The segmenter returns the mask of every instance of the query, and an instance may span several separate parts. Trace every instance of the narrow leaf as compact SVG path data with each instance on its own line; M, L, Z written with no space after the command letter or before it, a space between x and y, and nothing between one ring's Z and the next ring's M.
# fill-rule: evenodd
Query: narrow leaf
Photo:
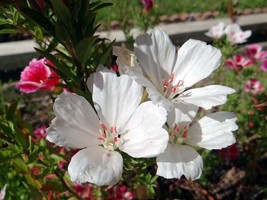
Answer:
M17 29L2 29L4 30L0 30L0 34L7 34L18 33L21 31Z
M93 46L93 45L97 38L96 36L92 36L94 37L85 38L81 41L78 44L76 49L76 53L79 60L84 67L90 57L91 56L90 52L91 54L91 50Z
M32 9L28 8L21 8L21 11L31 19L35 21L35 23L37 23L39 25L50 34L50 35L55 37L55 29L53 25L48 19L38 12Z

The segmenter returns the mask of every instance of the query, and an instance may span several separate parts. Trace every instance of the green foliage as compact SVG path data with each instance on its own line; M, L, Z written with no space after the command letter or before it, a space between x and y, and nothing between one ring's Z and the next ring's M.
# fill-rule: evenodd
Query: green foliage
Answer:
M92 96L86 85L86 81L99 65L111 66L111 54L114 42L99 37L95 34L99 27L99 21L106 17L108 22L114 19L122 21L122 27L131 47L133 40L130 33L132 27L137 26L144 30L154 25L162 14L171 14L179 12L191 12L218 9L222 11L226 9L226 2L200 1L193 2L168 0L164 1L155 1L155 8L150 12L145 12L140 1L123 1L115 0L111 1L117 6L109 7L111 3L99 1L81 0L45 0L43 9L34 0L15 1L0 2L0 26L4 27L0 33L15 33L20 31L29 33L40 45L36 50L41 56L52 62L48 65L62 78L63 82L57 85L60 89L64 88L84 97L92 104ZM8 184L6 199L77 199L81 198L74 189L72 184L66 172L66 166L58 167L61 162L68 162L75 152L60 148L49 143L43 138L36 138L33 125L24 119L25 110L21 109L20 105L24 103L19 95L15 94L16 101L8 101L0 89L0 186ZM256 179L257 175L252 166L262 166L258 163L265 158L267 144L266 135L267 125L266 121L267 111L266 101L267 95L266 87L262 94L254 95L244 91L243 86L248 79L256 77L266 86L267 82L266 74L259 69L260 63L256 63L252 66L236 71L225 66L226 59L244 52L237 46L233 46L223 38L213 43L216 47L220 48L224 56L222 65L212 77L213 82L234 88L237 92L229 96L227 104L216 109L236 112L238 121L239 129L235 134L240 148L240 156L235 167L244 169L250 177ZM156 195L155 189L159 180L155 173L155 159L133 159L122 152L124 159L124 175L122 181L141 197L152 198ZM236 164L231 161L224 161L215 151L199 150L205 165L202 178L195 185L189 180L185 186L180 188L178 194L182 196L185 190L197 193L201 190L193 191L192 186L200 185L213 191L215 185L224 175L226 170ZM93 196L99 199L104 197L108 189L91 186ZM251 6L262 7L265 1L257 1L251 2ZM256 186L266 193L266 183ZM246 7L245 1L240 2L240 7ZM169 182L175 183L176 179ZM98 11L102 11L98 17Z

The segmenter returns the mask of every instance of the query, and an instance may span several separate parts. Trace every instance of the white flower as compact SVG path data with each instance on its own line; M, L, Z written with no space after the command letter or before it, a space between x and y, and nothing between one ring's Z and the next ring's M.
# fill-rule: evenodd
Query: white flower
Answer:
M0 195L0 200L4 200L5 199L6 191L7 184L6 183L2 189L1 188Z
M118 64L119 68L119 72L120 74L124 74L128 73L129 70L135 71L141 74L142 74L142 70L137 61L137 59L133 52L124 47L113 46L113 54L118 57L117 58L116 63Z
M123 161L121 154L114 150L120 150L135 158L146 157L154 157L163 152L166 147L168 140L168 133L162 127L166 121L166 112L164 108L154 105L151 101L140 104L143 92L143 88L134 81L127 75L117 77L116 73L108 72L98 72L94 74L93 94L92 94L97 114L89 103L82 97L75 94L64 92L57 98L54 104L54 111L56 116L51 125L47 130L47 140L55 143L60 146L83 149L72 157L68 169L71 180L77 182L90 182L99 185L112 185L119 181L122 173Z
M237 24L229 24L225 29L225 34L227 35L227 39L233 44L238 44L243 43L247 41L247 37L248 38L250 37L252 33L251 30L243 31L241 29L239 25Z
M224 30L225 24L223 22L219 22L218 24L210 28L208 32L205 33L205 35L214 39L217 39L221 38L224 34Z
M158 167L157 171L157 175L167 178L180 178L183 174L188 179L196 179L200 177L202 172L203 164L201 156L194 150L192 146L197 146L208 149L219 149L224 148L236 142L232 132L238 128L235 122L236 118L234 114L229 112L220 112L209 114L191 125L193 114L190 118L185 113L192 109L189 107L181 107L180 111L176 108L175 117L168 120L170 137L169 143L164 153L160 154L157 158L157 163Z
M150 99L155 103L164 106L169 111L181 103L187 104L191 104L208 109L214 106L220 105L225 103L227 94L230 94L236 91L231 88L219 85L212 85L200 88L190 89L190 87L201 80L206 78L211 75L212 72L219 67L221 56L221 52L217 49L200 41L189 39L178 51L171 42L167 34L163 31L159 29L154 29L151 35L145 34L136 38L135 48L134 52L141 67L144 74L131 70L127 73L134 78L138 83L146 87Z

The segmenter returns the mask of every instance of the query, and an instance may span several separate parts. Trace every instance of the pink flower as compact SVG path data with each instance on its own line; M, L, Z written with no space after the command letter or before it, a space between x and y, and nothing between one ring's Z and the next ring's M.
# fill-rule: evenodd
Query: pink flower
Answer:
M225 24L222 22L221 22L216 25L210 28L208 32L205 33L205 35L214 39L218 39L222 37L224 34L224 30Z
M232 145L227 147L220 150L219 149L219 154L226 160L234 160L238 158L239 156L239 152L236 144L234 144Z
M82 185L77 183L73 183L73 187L75 191L78 195L84 199L95 199L92 196L91 185L89 184L82 184Z
M55 85L59 83L59 77L54 71L49 68L46 64L50 62L45 59L36 60L38 59L36 59L32 59L34 60L30 61L28 67L27 65L23 71L22 70L20 82L16 85L17 87L21 92L30 93L34 92L40 89L43 90L53 90L55 86Z
M246 58L240 55L236 55L232 58L234 59L227 59L226 61L226 65L235 70L238 71L245 67L249 66L253 64L252 60L248 59L244 59Z
M62 169L66 167L66 165L68 162L64 160L60 160L62 161L59 161L58 166L59 169Z
M154 0L141 0L143 4L145 7L146 12L148 12L153 9Z
M229 24L225 29L225 33L227 36L228 41L232 43L233 44L238 44L246 42L248 37L250 37L252 33L251 30L243 31L241 29L239 25L237 24Z
M262 63L261 68L263 71L267 72L267 58L265 59L264 59Z
M249 80L245 83L244 88L244 89L246 92L254 94L254 95L262 93L262 92L264 88L263 84L261 84L261 82L255 78L253 78Z
M119 72L119 66L117 64L113 64L111 67L114 72Z
M34 131L35 136L43 138L47 137L46 136L46 127L47 126L43 125L42 126Z
M246 55L254 62L255 62L255 61L260 59L260 60L267 57L267 51L262 51L262 46L261 46L257 44L250 44L252 45L247 45L245 48Z
M130 200L134 198L134 194L128 190L127 186L123 185L118 185L116 186L110 187L107 192L108 192L108 194L106 200L114 200L112 199L121 200Z

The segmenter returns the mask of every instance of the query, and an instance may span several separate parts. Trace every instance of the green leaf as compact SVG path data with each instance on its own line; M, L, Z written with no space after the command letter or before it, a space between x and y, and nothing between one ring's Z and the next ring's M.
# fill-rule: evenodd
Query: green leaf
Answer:
M55 37L55 29L53 24L45 17L40 13L32 9L28 8L20 8L23 13L28 16L28 18L32 19L36 23L39 25L46 31L51 35Z
M62 1L63 0L51 0L52 5L54 10L54 12L58 20L59 21L63 22L66 27L68 27L72 20L71 21L71 16L70 12L66 6Z
M28 184L34 188L40 189L42 186L40 182L34 179L33 178L31 175L27 174L24 176Z
M40 26L34 26L34 33L36 36L38 40L42 41L44 37L43 36L43 32Z
M9 121L4 121L0 123L0 130L1 128L5 136L12 140L13 139L15 138L15 128L13 122Z
M17 101L13 101L15 102L12 102L8 108L7 112L5 113L7 114L6 117L7 120L13 121L15 114L16 114L18 102Z
M0 25L9 25L10 24L8 20L3 18L0 18Z
M114 39L104 50L104 52L99 58L98 63L99 61L98 65L101 64L105 64L108 60L109 57L110 59L112 49L115 41Z
M91 53L90 55L93 45L95 42L97 38L97 36L92 36L94 37L85 38L81 41L78 44L76 48L76 53L79 60L84 67L85 65L90 57L91 57Z
M0 162L4 162L12 159L21 155L22 152L20 148L19 150L19 147L15 146L9 146L5 148L1 148L0 153Z
M12 160L15 168L25 173L28 172L28 167L25 163L21 158L17 158Z
M45 51L41 50L37 48L35 48L36 51L45 57L49 60L57 67L53 69L56 73L57 73L65 80L72 79L70 80L75 80L75 78L71 71L68 67L67 65L64 65L59 62L54 55L51 54Z
M29 147L29 141L27 136L26 138L26 136L22 131L18 130L16 132L15 130L16 139L16 143L17 141L19 145L20 144L24 149L28 149Z
M68 32L66 28L62 23L58 22L56 22L55 27L55 33L60 43L64 46L65 41L67 41L69 37L69 36Z
M13 28L15 29L6 29L0 30L0 34L6 34L19 33L20 31L20 30Z
M91 11L96 11L106 7L111 6L114 4L110 2L106 2L102 3L101 1L96 1L98 2L94 2L90 4L90 6L91 8L92 6Z

